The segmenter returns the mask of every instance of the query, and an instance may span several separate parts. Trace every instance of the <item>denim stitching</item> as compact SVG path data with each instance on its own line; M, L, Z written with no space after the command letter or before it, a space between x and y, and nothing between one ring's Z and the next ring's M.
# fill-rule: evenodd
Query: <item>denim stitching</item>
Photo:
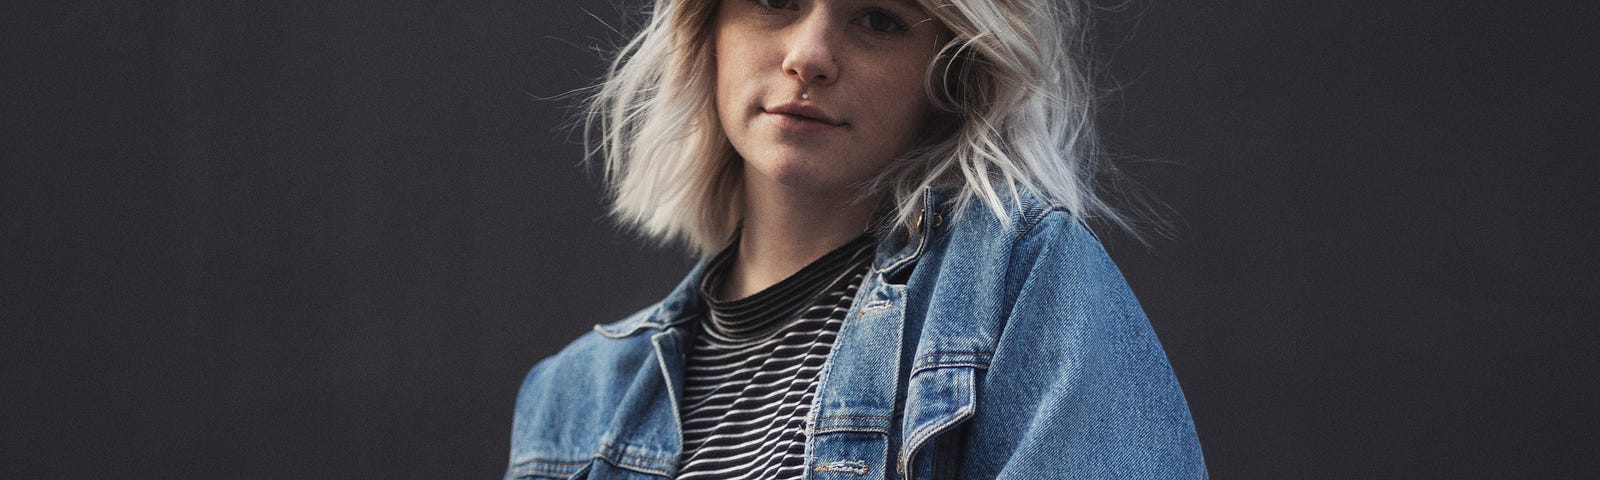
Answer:
M819 465L814 470L815 472L836 473L848 473L860 476L864 475L869 471L869 466L866 462L860 461L834 461Z
M924 354L916 358L913 363L912 374L927 370L946 367L968 367L987 370L992 353L974 352L971 353L932 353ZM957 360L949 360L925 362L926 359L938 357L957 357Z
M875 311L887 309L893 306L893 300L877 300L863 306L859 311L858 309L856 316L859 317L863 316L870 311Z
M581 467L589 464L592 459L574 462L562 462L536 459L528 461L518 467L514 468L510 476L515 477L523 477L531 475L541 475L569 476L579 470L571 467Z
M848 419L879 420L885 420L891 417L877 416L865 416L843 415L832 415L834 416L819 417L818 420L841 419L839 418Z
M918 357L917 360L921 360L932 357L957 356L972 356L988 358L992 356L992 353L982 352L957 352L955 353L930 353L924 354Z
M827 433L841 431L887 433L888 429L884 427L880 427L869 425L841 425L815 428L815 433ZM877 416L832 415L834 416L820 417L815 420L819 423L835 419L866 420L891 421L891 417Z
M883 427L861 426L832 426L830 427L814 429L814 433L820 434L823 433L844 432L888 433L888 429Z
M932 370L940 368L959 367L967 367L975 369L987 369L988 364L975 362L939 362L920 365L913 370L912 375L927 370Z

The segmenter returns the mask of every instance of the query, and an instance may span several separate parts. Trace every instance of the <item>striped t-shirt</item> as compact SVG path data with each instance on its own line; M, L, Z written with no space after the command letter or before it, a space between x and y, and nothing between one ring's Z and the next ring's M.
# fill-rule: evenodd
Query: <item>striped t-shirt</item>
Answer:
M712 260L699 287L709 307L687 352L685 384L681 413L685 446L677 479L799 479L804 475L805 423L816 389L816 381L872 257L874 241L869 234L836 249L787 278L747 298L720 302L710 293L716 290L731 259L736 255L737 241Z

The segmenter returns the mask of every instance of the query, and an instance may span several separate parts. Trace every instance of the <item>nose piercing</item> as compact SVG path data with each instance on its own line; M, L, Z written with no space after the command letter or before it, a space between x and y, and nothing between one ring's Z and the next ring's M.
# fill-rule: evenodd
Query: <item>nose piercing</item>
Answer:
M802 93L801 98L802 99L809 99L809 93Z

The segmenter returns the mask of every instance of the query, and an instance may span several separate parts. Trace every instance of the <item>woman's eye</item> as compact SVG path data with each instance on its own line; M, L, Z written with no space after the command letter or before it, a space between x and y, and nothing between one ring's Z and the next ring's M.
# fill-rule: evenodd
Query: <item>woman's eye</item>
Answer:
M784 9L794 9L796 6L794 0L754 0L759 4L767 8L783 10Z
M875 32L887 33L894 32L903 32L908 29L899 19L891 14L880 11L872 11L864 14L858 19L856 23L865 26Z

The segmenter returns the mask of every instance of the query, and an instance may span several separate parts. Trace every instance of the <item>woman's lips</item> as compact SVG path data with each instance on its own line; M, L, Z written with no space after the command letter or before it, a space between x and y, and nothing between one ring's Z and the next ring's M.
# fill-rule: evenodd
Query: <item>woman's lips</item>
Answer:
M769 108L763 109L764 114L772 115L783 129L801 132L820 132L830 130L845 125L823 110L813 106L788 103Z

